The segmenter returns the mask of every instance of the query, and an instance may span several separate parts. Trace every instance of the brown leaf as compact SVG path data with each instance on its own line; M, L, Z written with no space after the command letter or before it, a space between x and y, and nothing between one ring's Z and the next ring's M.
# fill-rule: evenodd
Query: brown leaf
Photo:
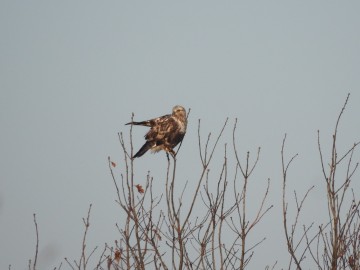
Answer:
M112 161L111 162L112 167L116 167L116 163Z
M119 264L119 262L121 258L121 252L118 248L117 250L116 248L114 256L114 260Z
M138 192L142 194L143 192L144 194L144 190L143 187L139 184L135 185L136 189L137 187Z

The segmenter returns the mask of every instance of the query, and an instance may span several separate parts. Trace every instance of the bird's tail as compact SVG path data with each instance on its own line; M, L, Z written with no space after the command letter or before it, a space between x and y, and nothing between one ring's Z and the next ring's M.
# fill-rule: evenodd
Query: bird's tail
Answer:
M133 121L133 122L126 123L125 125L138 125L147 126L151 126L150 123L150 121L146 121L136 122Z
M152 142L146 142L140 149L133 157L133 159L139 157L140 157L146 153L152 146Z

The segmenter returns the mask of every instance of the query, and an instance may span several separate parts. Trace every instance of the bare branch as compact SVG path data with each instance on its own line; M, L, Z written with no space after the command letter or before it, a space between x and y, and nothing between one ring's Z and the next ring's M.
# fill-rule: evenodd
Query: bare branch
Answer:
M36 215L34 212L33 216L33 220L35 225L36 235L36 244L34 260L33 265L33 270L37 269L36 268L37 261L38 255L39 242L39 238L38 225L36 219Z

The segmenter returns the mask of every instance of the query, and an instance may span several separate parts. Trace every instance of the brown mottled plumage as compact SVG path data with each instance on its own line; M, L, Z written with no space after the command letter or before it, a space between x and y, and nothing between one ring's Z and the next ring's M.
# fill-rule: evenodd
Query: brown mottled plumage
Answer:
M145 136L146 142L140 149L133 157L134 158L139 157L146 153L149 150L156 152L163 150L171 153L174 157L175 153L173 148L180 143L183 139L186 132L187 122L186 113L185 109L181 106L176 105L172 110L172 114L166 115L153 119L140 122L130 122L125 125L139 125L151 127Z

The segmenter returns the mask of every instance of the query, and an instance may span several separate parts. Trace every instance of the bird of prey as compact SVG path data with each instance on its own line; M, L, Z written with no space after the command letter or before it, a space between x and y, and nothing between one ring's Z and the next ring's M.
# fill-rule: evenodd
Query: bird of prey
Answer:
M178 105L172 108L172 114L162 116L152 119L140 122L130 122L125 125L140 125L150 127L150 129L145 136L146 142L140 149L133 157L134 158L140 157L144 154L149 150L152 150L152 152L157 152L163 150L175 156L174 147L180 143L183 139L186 132L187 125L186 110L181 106Z

